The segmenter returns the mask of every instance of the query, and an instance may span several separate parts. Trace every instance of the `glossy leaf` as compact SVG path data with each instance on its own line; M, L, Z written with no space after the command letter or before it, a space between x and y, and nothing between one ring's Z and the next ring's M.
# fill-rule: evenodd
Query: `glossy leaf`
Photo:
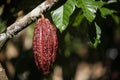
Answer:
M74 0L76 1L76 5L77 7L82 9L83 13L83 14L87 19L90 23L91 22L95 19L96 15L95 14L98 8L102 7L104 3L105 2L100 1L90 0Z
M65 30L69 23L69 18L75 9L75 5L73 0L68 0L66 3L59 8L55 10L52 12L51 11L52 17L52 18L56 26L61 32Z
M93 21L96 15L95 14L97 10L97 6L95 5L95 1L93 0L76 0L76 5L77 7L82 9L83 13L83 14L87 19L88 20L91 22Z

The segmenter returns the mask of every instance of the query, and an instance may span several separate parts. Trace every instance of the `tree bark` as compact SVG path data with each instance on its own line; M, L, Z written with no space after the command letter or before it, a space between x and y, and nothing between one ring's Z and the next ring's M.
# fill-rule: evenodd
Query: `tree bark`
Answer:
M36 17L39 17L41 12L42 14L43 12L44 11L51 8L55 2L59 1L57 0L53 0L49 2L49 0L47 0L45 1L39 5L34 9L22 18L17 21L11 25L9 26L8 27L6 32L0 34L0 50L2 46L3 46L7 39L14 37L12 36L15 35L22 30L27 27L28 27L29 23L30 24L38 18Z
M7 76L4 69L3 68L0 62L0 80L8 80Z

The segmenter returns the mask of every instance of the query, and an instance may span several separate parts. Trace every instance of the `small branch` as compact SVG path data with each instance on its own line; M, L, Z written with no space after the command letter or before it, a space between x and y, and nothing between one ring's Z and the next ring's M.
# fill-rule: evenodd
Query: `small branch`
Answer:
M58 1L59 0L52 0L52 2L50 2L47 0L45 1L39 5L29 13L19 20L12 24L13 25L8 26L7 31L5 33L1 33L0 36L0 49L4 44L4 43L8 38L12 38L13 35L15 35L22 30L27 27L28 27L29 23L30 24L37 19L38 16L39 18L40 13L44 13L42 12L52 7L54 3Z
M0 65L0 80L8 80L8 79L6 75L4 68L3 70L1 63Z

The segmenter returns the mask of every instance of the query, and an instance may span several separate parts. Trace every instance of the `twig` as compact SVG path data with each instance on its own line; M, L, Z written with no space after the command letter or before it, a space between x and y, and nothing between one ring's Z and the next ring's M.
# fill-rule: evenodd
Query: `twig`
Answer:
M44 13L42 12L52 7L54 3L58 1L59 0L52 0L52 2L50 2L47 0L45 1L39 5L29 13L19 20L12 24L13 25L8 26L7 31L5 33L1 33L0 36L0 48L3 46L7 39L14 37L12 36L15 35L22 30L27 27L28 27L29 23L30 24L37 19L38 16L39 18L40 13Z
M6 75L4 68L3 70L1 63L0 65L0 80L8 80L8 79Z

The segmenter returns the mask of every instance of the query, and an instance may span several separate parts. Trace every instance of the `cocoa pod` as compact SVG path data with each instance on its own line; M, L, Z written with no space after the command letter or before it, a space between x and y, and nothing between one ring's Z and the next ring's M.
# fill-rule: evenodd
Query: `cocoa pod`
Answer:
M45 75L49 73L50 68L54 62L56 57L56 54L58 46L58 41L56 32L56 28L50 23L49 19L45 18L40 18L42 19L39 19L35 27L34 31L33 42L33 46L34 56L35 62L38 68L43 70L43 72Z

